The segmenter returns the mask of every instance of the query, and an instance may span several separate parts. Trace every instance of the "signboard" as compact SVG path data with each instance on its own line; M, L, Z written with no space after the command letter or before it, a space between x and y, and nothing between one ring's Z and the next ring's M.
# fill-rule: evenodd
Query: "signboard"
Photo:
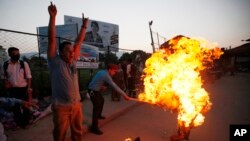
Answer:
M90 45L86 44L82 44L80 56L77 62L77 68L98 68L99 64L98 61L99 63L99 51L97 47Z
M71 41L75 41L75 40L77 36L77 24L69 24L67 25L57 25L56 28L56 36L59 37L70 40ZM38 34L40 35L44 35L47 37L39 36L38 41L39 46L39 50L41 54L45 54L47 53L48 43L48 26L43 26L45 27L38 27ZM59 40L57 37L57 48L59 47L59 43L63 42L62 38L59 42Z
M107 50L109 46L111 52L112 51L118 52L119 46L119 29L118 25L113 24L109 23L92 20L89 20L89 21L86 32L84 43L98 47L100 51L107 51ZM80 29L82 25L82 18L74 17L65 15L64 17L64 21L65 25L70 24L78 24L78 29Z
M77 62L77 68L98 68L99 64L98 62L99 60L99 51L97 47L95 46L90 45L86 44L82 44L81 48L81 52L79 58ZM61 38L58 39L57 37L57 48L60 46L58 45L64 41L63 39L67 39L74 42L77 36L77 24L69 24L67 25L57 25L56 28L56 36ZM44 36L39 36L38 41L41 55L42 54L47 54L48 44L48 39L47 35L48 31L48 26L44 26L46 27L38 27L38 34L41 35L46 35Z

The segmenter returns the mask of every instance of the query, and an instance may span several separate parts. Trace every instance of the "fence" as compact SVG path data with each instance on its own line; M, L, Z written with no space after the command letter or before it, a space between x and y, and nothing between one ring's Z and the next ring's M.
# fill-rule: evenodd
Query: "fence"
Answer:
M51 90L50 79L47 66L47 61L46 56L43 52L39 52L39 48L38 39L39 37L48 38L47 36L29 33L10 30L4 29L0 29L0 46L1 46L0 50L1 54L4 54L4 58L0 60L0 64L1 68L3 66L3 62L7 60L8 58L6 50L10 47L18 47L21 55L21 58L29 63L31 69L32 75L32 83L33 91L34 91L33 95L39 99L43 98L45 96L51 95ZM86 89L87 82L89 81L91 72L91 75L93 70L85 69L79 69L78 73L79 79L79 83L80 91ZM59 44L61 41L68 40L63 38L62 38L58 37ZM130 52L134 50L120 49L121 50L125 52ZM3 86L1 83L0 87L0 91L3 92L4 91Z

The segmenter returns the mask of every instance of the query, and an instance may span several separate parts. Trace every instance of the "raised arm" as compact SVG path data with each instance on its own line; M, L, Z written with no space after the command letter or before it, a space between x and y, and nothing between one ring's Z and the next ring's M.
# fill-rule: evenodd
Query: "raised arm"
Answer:
M48 59L51 59L55 57L57 53L56 50L56 29L55 24L57 11L56 6L52 4L52 1L51 4L48 8L48 10L50 17L49 21L48 36L48 46L47 55Z
M82 43L85 37L86 30L88 22L88 18L84 18L84 13L82 16L82 22L83 22L79 33L75 42L74 46L75 60L77 60L80 54L80 51Z

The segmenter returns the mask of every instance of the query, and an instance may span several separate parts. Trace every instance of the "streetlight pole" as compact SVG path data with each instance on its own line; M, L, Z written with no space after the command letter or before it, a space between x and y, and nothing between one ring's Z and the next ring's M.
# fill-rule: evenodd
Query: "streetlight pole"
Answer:
M149 26L151 38L151 43L153 51L154 54L155 52L155 48L153 38L151 26L153 22L152 19L149 23Z

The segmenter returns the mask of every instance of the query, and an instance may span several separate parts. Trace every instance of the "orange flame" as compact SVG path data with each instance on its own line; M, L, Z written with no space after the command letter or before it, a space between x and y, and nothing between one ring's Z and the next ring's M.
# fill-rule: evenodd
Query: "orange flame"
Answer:
M132 139L130 138L128 138L123 141L132 141Z
M146 66L144 70L145 75L144 82L144 93L139 94L139 100L142 101L147 102L161 106L162 108L166 108L174 111L178 111L178 125L182 127L192 127L201 125L204 121L204 116L203 114L209 110L212 104L210 101L209 96L205 89L202 86L202 81L200 71L203 70L216 59L218 59L223 52L218 48L214 48L214 44L210 44L204 40L200 40L192 39L182 36L178 36L170 40L165 45L163 44L160 50L152 55L146 62ZM208 46L214 49L203 48Z

